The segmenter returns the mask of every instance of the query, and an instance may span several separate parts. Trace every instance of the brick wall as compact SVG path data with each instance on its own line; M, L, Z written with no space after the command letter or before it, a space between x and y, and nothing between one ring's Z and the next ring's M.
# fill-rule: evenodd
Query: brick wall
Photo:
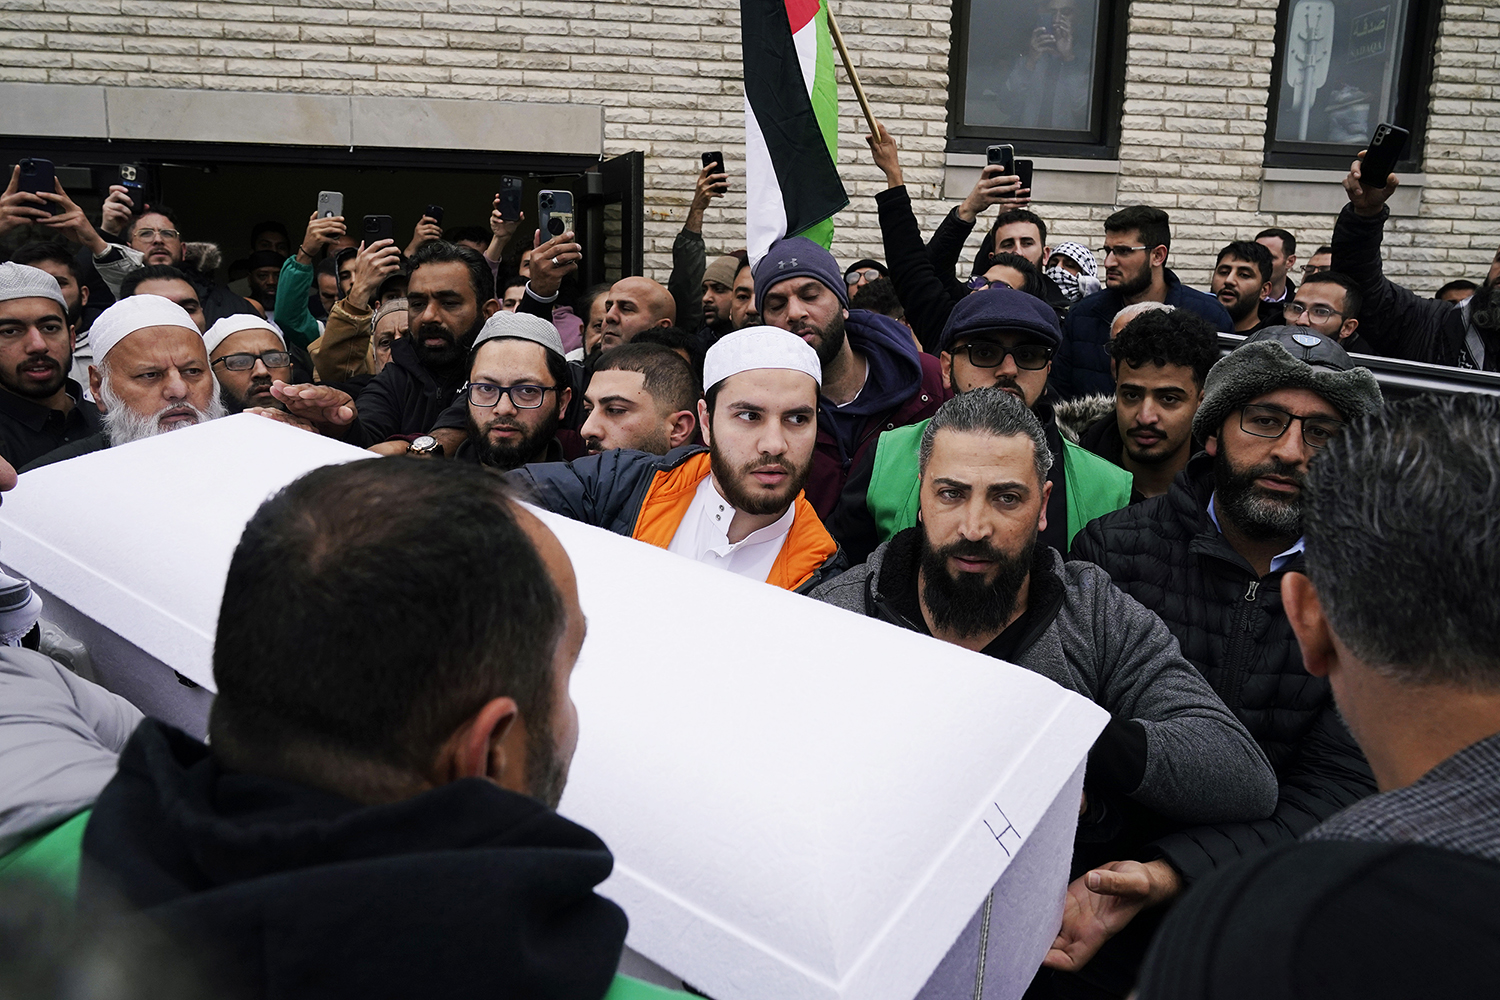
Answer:
M305 0L301 4L150 0L0 0L0 80L604 104L607 152L646 151L648 270L665 279L671 242L682 221L702 150L723 148L732 170L743 158L737 4L699 0ZM1232 0L1192 4L1137 0L1131 7L1119 201L1152 203L1172 212L1175 234L1172 265L1189 284L1204 286L1217 247L1273 224L1293 230L1309 248L1328 239L1333 217L1257 213L1277 0ZM1493 151L1500 148L1500 6L1448 2L1437 50L1422 213L1393 223L1387 243L1402 254L1390 270L1425 291L1458 274L1481 275L1500 235L1500 190ZM877 114L898 140L920 222L930 232L950 206L939 197L943 178L951 4L842 0L835 8ZM865 124L841 69L840 165L853 202L837 220L839 257L883 256L872 195L884 185L864 145ZM1097 246L1108 207L1038 204L1060 238ZM705 229L711 248L731 248L743 242L744 188L711 208Z

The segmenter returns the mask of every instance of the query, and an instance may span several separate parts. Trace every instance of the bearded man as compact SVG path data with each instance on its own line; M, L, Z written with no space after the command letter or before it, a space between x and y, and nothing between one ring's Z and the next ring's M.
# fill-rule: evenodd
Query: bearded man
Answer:
M1165 494L1094 520L1074 540L1070 556L1102 566L1120 589L1160 615L1193 666L1205 677L1255 738L1276 772L1279 789L1275 812L1259 821L1166 827L1074 880L1060 935L1045 963L1061 979L1080 976L1091 988L1126 994L1164 904L1202 877L1241 858L1298 837L1340 810L1374 791L1374 779L1361 753L1335 709L1327 680L1307 673L1282 601L1282 579L1303 566L1304 489L1310 463L1321 448L1340 434L1345 423L1379 409L1383 400L1375 378L1332 341L1299 327L1276 327L1257 332L1210 369L1192 429L1206 451L1192 459ZM1058 995L1082 988L1076 982L1056 985Z
M471 357L469 380L464 390L468 407L469 436L454 456L505 472L532 462L559 461L563 451L555 436L572 398L571 368L565 358L560 335L550 322L529 313L499 311L489 318L477 338Z
M1362 152L1343 182L1349 200L1336 221L1332 243L1331 270L1354 281L1361 296L1357 315L1359 335L1379 354L1427 363L1495 371L1500 368L1500 248L1491 260L1485 281L1470 297L1459 302L1422 297L1384 277L1381 258L1382 229L1390 213L1386 203L1400 183L1393 173L1382 188L1366 188L1361 184Z
M698 402L699 424L708 447L687 444L662 455L620 448L570 462L533 464L511 474L537 502L560 514L626 535L697 561L803 593L845 568L844 557L802 492L812 466L821 371L817 354L803 339L777 329L753 326L727 335L706 352L704 368L705 397Z
M159 295L139 294L120 300L99 315L90 330L95 359L89 370L91 391L102 419L102 431L57 448L32 462L23 471L225 416L219 385L211 368L203 336L192 317L181 306Z

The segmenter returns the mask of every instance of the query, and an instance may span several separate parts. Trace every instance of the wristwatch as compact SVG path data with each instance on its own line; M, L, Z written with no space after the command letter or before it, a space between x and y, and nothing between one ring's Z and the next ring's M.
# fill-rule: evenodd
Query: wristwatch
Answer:
M424 458L442 455L442 447L435 438L430 435L422 435L411 441L408 446L407 455Z

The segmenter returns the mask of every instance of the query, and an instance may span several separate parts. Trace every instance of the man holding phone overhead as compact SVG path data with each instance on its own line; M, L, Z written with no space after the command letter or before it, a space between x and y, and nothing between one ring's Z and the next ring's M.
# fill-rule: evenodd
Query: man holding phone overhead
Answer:
M1396 157L1387 156L1377 165L1373 151L1361 151L1343 182L1349 201L1338 217L1332 238L1332 270L1356 281L1364 299L1358 315L1360 334L1376 351L1389 356L1442 365L1500 371L1500 297L1496 287L1500 282L1500 250L1496 250L1483 285L1469 298L1457 304L1442 300L1425 298L1389 280L1383 273L1380 250L1385 222L1390 213L1386 203L1400 184L1390 169ZM1377 129L1377 139L1389 137L1392 127L1383 125ZM1378 183L1380 174L1385 174L1385 184Z
M731 328L726 316L716 324L711 321L699 322L696 318L704 315L704 280L708 259L703 230L704 215L711 202L724 196L730 188L722 150L701 152L701 165L684 225L672 245L673 267L667 286L676 304L676 315L683 328L695 333L705 326L714 328L714 336L720 336Z

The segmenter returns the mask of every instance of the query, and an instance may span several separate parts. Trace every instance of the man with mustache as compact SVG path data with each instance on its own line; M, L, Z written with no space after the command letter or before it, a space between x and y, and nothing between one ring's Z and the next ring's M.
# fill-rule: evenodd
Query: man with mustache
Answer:
M476 463L506 472L532 462L562 460L563 452L555 436L572 397L571 375L559 333L550 322L529 313L498 311L487 321L476 340L464 395L467 401L469 435L454 457Z
M1386 203L1400 184L1394 172L1383 189L1369 189L1360 184L1363 150L1343 182L1349 201L1336 220L1332 242L1331 269L1355 281L1363 298L1357 316L1359 334L1377 353L1420 362L1493 371L1500 369L1500 248L1496 251L1483 284L1470 297L1457 303L1421 297L1384 277L1380 252L1384 225L1390 213Z
M1216 333L1206 321L1184 310L1151 310L1128 323L1110 345L1112 375L1116 384L1113 409L1081 432L1079 444L1132 474L1132 502L1165 494L1197 448L1192 433L1193 419L1202 401L1204 380L1219 356Z
M211 365L220 384L220 397L229 413L239 413L253 406L286 411L286 404L271 392L274 381L288 382L292 369L292 358L279 331L267 321L251 315L235 315L219 320L204 334Z
M1044 397L1060 335L1056 312L1041 299L1015 289L998 287L974 292L954 305L937 343L944 389L960 394L983 387L998 387L1016 396L1035 412L1044 429L1054 461L1049 470L1048 522L1041 535L1044 543L1064 552L1083 524L1130 502L1131 478L1125 471L1061 436L1050 403ZM877 545L917 522L919 503L918 453L926 419L881 432L877 444L854 462L838 505L826 523L854 562L864 560Z
M1123 847L1119 819L1138 807L1183 823L1250 821L1264 818L1275 805L1275 782L1269 764L1244 727L1179 651L1178 644L1159 618L1119 591L1098 567L1065 561L1040 538L1048 522L1052 453L1041 423L1017 395L987 386L947 401L924 429L920 449L920 521L880 546L867 562L813 592L817 599L1025 667L1097 703L1113 716L1092 751L1074 863L1082 871Z
M97 408L84 400L82 386L70 377L75 328L69 321L69 309L57 279L40 268L11 262L0 264L0 456L17 469L65 444L94 436L102 426Z
M553 511L663 548L688 558L793 591L806 592L844 569L847 562L802 493L812 463L821 372L816 352L799 338L770 327L752 327L723 336L705 355L704 398L698 402L699 424L708 447L686 444L661 455L623 449L606 451L567 463L534 464L511 474L540 503Z
M1160 909L1131 924L1143 911L1168 902L1196 880L1238 859L1300 836L1339 810L1374 792L1374 777L1335 709L1326 679L1308 675L1283 603L1281 582L1287 573L1302 571L1304 486L1310 462L1347 422L1380 409L1383 398L1374 377L1331 341L1296 327L1260 330L1210 369L1193 427L1206 450L1189 462L1168 493L1094 520L1074 541L1071 556L1103 567L1118 587L1161 616L1182 647L1183 654L1213 686L1263 749L1278 777L1279 795L1274 814L1256 822L1166 827L1135 848L1074 880L1062 929L1045 963L1061 977L1078 976L1095 988L1127 993Z
M226 414L202 334L188 313L172 301L157 295L140 294L119 300L99 315L90 330L95 357L90 369L90 390L103 421L100 432L64 445L32 461L22 472L78 456L194 425Z

